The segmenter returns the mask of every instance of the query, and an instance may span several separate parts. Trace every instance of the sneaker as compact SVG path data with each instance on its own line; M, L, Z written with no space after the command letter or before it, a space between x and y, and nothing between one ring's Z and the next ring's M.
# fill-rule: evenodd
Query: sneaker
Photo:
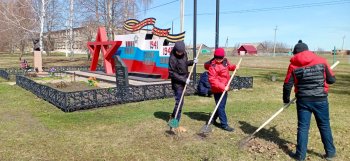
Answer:
M298 155L294 153L290 155L290 157L297 161L306 161L303 159L301 159L300 155Z
M212 121L212 124L217 127L220 127L222 125L216 121Z
M231 132L235 131L233 130L235 129L229 126L225 126L227 127L224 127L221 129Z
M335 155L324 155L324 158L328 161L332 161L335 157L337 155L333 154Z

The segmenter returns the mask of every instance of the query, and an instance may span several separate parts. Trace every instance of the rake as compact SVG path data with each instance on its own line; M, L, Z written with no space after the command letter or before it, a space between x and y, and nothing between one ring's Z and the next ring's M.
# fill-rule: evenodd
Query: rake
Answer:
M172 128L178 128L179 126L179 121L176 119L178 115L181 103L182 103L183 99L185 93L187 88L187 84L186 84L183 89L181 97L176 111L175 117L170 120L169 119L168 125ZM193 72L195 65L196 67L196 62L192 67L191 70L187 79L191 79L190 78ZM196 58L194 59L198 59L198 57L202 47L202 44L201 44L198 51L197 52Z
M251 134L248 136L244 138L239 141L239 148L241 148L248 142L253 138L254 138L254 135L258 132L264 127L278 115L285 109L287 108L296 101L296 98L293 98L290 102L286 104L281 108L264 123L255 131ZM339 63L339 61L335 62L330 68L332 69L338 65Z
M223 97L227 91L225 90L222 94L218 102L217 103L215 108L209 120L201 129L199 135L204 136L212 131L212 128L210 126L212 120L221 102ZM226 86L227 89L230 86L231 82L232 81L237 70L234 70L234 71L229 81ZM242 60L242 59L241 57L237 65L238 66L239 66Z

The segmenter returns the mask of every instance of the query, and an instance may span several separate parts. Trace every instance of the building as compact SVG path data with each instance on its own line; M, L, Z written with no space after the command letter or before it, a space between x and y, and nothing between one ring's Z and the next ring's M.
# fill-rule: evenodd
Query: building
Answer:
M241 45L237 50L238 55L255 55L257 54L257 50L255 46L247 44L243 45Z
M203 54L211 54L212 53L212 49L206 45L204 44L202 44L202 47L200 53ZM189 51L190 49L192 53L193 49L193 45L189 45L186 47ZM198 50L201 44L197 44L196 47L197 51Z
M70 29L65 29L67 30L63 30L51 31L50 34L46 33L44 33L45 45L44 44L45 50L46 50L54 52L64 52L68 53L70 50L69 39L70 35ZM73 28L73 49L74 53L82 53L86 54L87 52L87 47L86 43L94 37L91 36L95 34L91 32L90 33L88 27L80 27L78 28Z
M267 48L264 44L263 46L263 43L244 43L240 44L240 46L245 45L251 45L255 47L256 49L258 54L261 53L267 53Z

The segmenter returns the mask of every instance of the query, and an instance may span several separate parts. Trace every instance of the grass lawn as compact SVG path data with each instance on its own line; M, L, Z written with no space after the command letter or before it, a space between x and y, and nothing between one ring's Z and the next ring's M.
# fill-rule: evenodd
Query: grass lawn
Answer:
M237 74L242 76L246 75L254 77L254 88L248 90L230 91L226 108L229 123L235 127L235 132L229 133L215 127L213 132L206 138L201 138L197 134L201 128L209 118L209 114L215 106L213 98L193 96L186 96L181 123L188 131L175 137L168 135L165 131L169 129L166 122L175 102L173 98L126 104L70 113L64 113L56 107L27 91L0 78L0 160L138 160L236 160L243 161L257 160L261 161L270 160L291 160L287 153L295 150L297 123L295 104L283 112L262 130L256 136L255 142L245 149L239 149L236 142L250 134L282 106L282 89L283 81L287 68L289 57L244 57L241 68ZM335 68L337 83L331 86L329 96L331 124L335 144L337 151L337 160L341 161L350 160L350 135L348 109L350 102L350 65L347 57L339 57L341 64ZM320 156L324 154L323 145L314 118L312 118L307 155L309 160L322 160ZM10 64L2 66L7 63L0 59L0 68L11 66ZM277 76L277 82L269 81L272 74ZM202 63L210 58L208 56L200 57ZM231 58L234 63L238 61L237 57ZM332 59L328 57L330 64ZM203 71L199 67L197 71Z

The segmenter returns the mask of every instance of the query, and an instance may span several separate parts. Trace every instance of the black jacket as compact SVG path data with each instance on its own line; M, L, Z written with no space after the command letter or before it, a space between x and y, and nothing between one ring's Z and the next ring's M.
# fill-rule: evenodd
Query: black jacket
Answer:
M170 55L169 62L169 76L171 80L172 88L174 90L178 89L180 87L184 87L185 84L189 73L188 70L188 66L192 66L193 64L193 60L188 60L187 54L186 52L184 53L180 56L176 54L176 49L173 49Z

